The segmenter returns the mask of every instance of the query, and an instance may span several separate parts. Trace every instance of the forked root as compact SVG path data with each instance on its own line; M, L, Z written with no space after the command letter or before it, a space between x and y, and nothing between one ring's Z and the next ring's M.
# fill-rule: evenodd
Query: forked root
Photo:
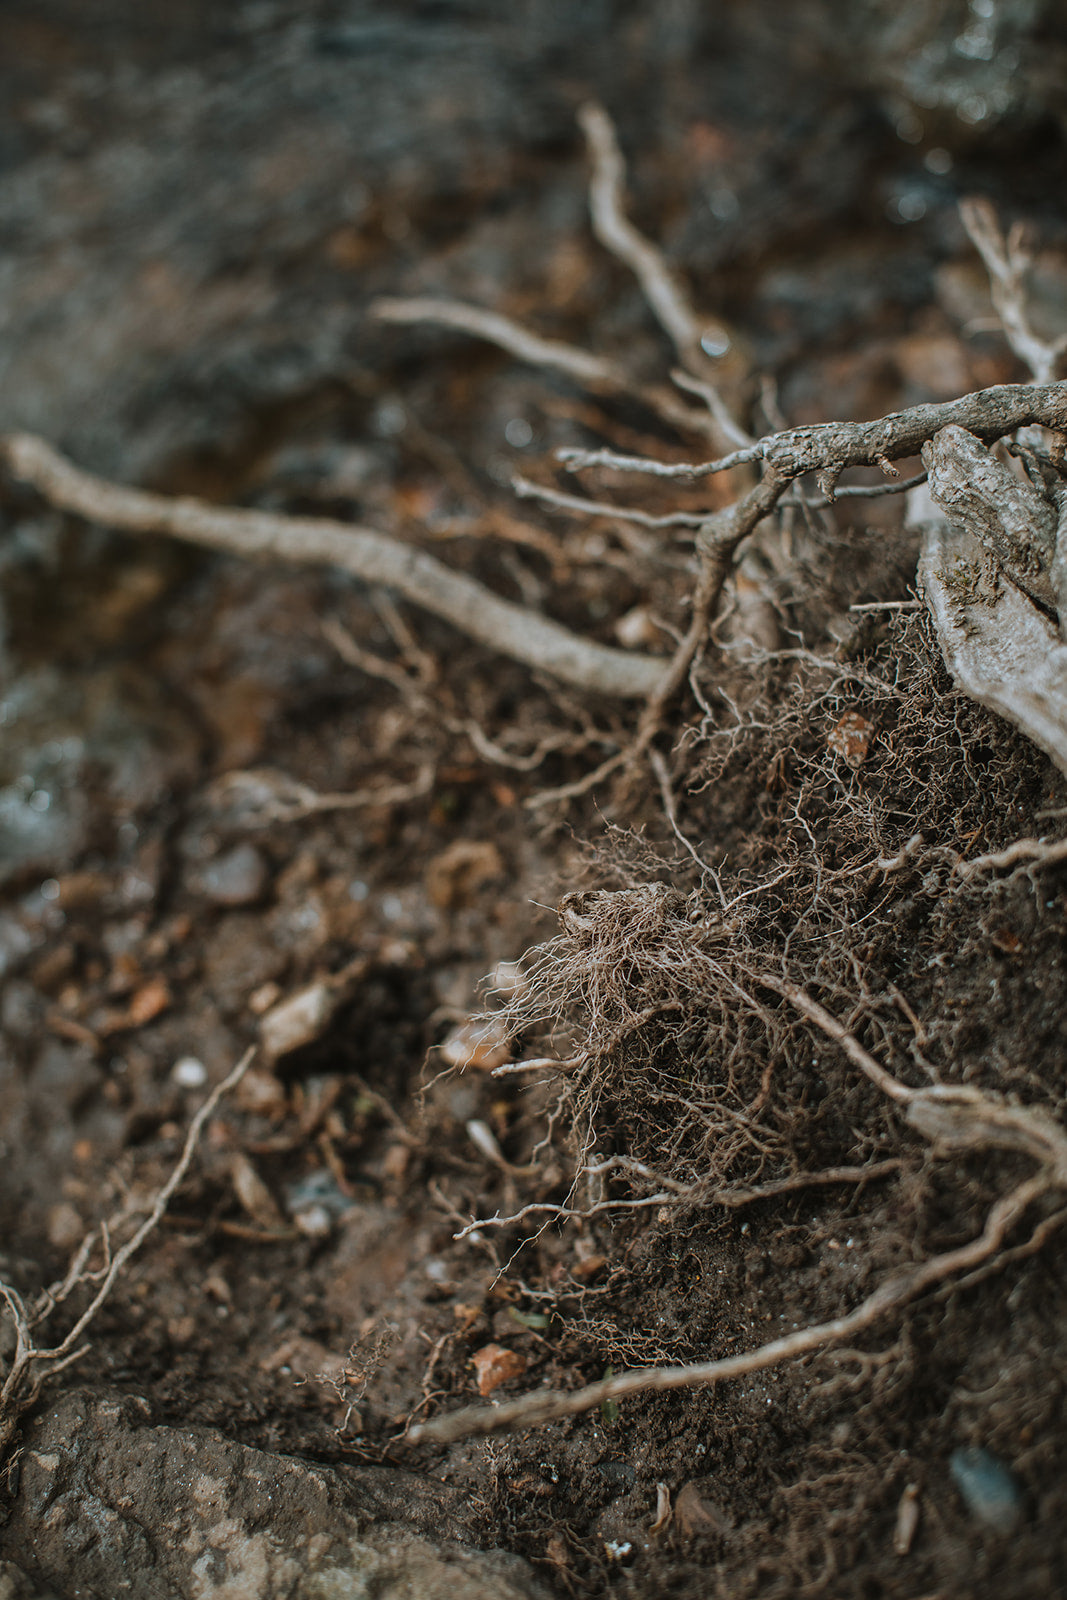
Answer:
M535 1392L494 1407L474 1407L421 1424L410 1430L409 1441L443 1444L471 1435L536 1426L582 1413L619 1398L640 1393L707 1386L785 1364L853 1338L934 1287L983 1267L992 1269L1008 1235L1034 1201L1052 1191L1067 1189L1067 1134L1039 1111L1016 1107L973 1088L941 1087L913 1090L885 1070L842 1025L804 990L769 973L752 974L755 985L771 989L842 1048L855 1067L888 1098L903 1107L906 1122L930 1142L936 1156L991 1147L1013 1149L1033 1158L1037 1171L992 1204L981 1233L965 1244L889 1276L850 1313L801 1329L747 1352L708 1362L640 1369L608 1377L571 1393ZM673 1195L655 1195L657 1204L670 1203Z

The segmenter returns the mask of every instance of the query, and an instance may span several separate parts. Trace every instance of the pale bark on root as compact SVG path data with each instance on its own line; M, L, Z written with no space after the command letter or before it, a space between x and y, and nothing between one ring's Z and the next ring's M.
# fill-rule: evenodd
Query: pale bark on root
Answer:
M651 702L637 745L643 751L665 705L683 682L739 545L775 507L794 478L815 471L828 498L845 467L881 465L891 471L893 461L914 454L941 429L954 423L988 443L1031 422L1067 432L1067 381L1045 385L1002 385L941 404L920 405L869 423L831 423L791 429L765 438L753 449L765 466L763 478L736 502L708 518L696 535L702 570L693 628L671 661L623 651L586 640L549 619L510 602L420 550L375 531L323 518L294 517L258 511L220 509L190 498L173 499L115 485L79 470L39 437L15 434L0 440L0 456L14 476L33 485L53 506L132 533L158 533L244 556L334 565L367 582L387 586L491 648L584 690Z
M376 531L323 518L294 517L258 511L220 509L193 498L172 498L118 486L78 469L44 441L32 435L11 435L0 441L0 456L15 477L32 485L52 505L110 527L137 534L163 534L213 549L255 558L335 566L370 584L384 585L494 650L584 690L627 698L645 699L657 689L669 665L666 660L603 646L578 636L551 620L501 598L481 584L415 548Z

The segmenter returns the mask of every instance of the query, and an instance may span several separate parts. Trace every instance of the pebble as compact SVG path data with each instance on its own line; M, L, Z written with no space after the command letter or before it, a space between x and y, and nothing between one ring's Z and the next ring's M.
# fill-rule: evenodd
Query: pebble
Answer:
M207 1081L207 1070L203 1062L192 1056L185 1056L176 1061L172 1069L172 1078L181 1088L194 1089L202 1087Z
M254 845L243 843L225 852L203 866L198 875L198 886L206 898L215 904L232 907L252 904L261 898L266 887L268 876L268 867L262 854Z
M958 1448L950 1458L950 1472L954 1483L972 1516L988 1530L1004 1535L1012 1533L1022 1519L1024 1507L1022 1494L1014 1474L985 1448Z

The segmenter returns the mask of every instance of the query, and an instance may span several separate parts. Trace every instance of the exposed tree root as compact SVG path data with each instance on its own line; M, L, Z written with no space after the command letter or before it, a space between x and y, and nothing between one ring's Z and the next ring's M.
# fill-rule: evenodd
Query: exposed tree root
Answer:
M965 1244L889 1276L850 1313L802 1329L745 1353L707 1362L636 1370L607 1378L571 1393L532 1393L494 1407L474 1407L418 1425L409 1435L411 1442L444 1443L470 1435L542 1425L633 1394L710 1385L786 1363L856 1336L930 1289L960 1275L993 1264L1009 1234L1033 1202L1045 1194L1067 1188L1067 1137L1059 1126L1039 1112L1010 1105L970 1088L911 1089L885 1070L836 1019L799 987L764 973L752 975L756 983L774 990L839 1044L860 1071L888 1097L906 1107L905 1118L943 1156L966 1150L1010 1148L1033 1158L1038 1170L991 1205L982 1233ZM562 1207L531 1206L509 1219L490 1218L487 1223L519 1222L529 1214L555 1211L558 1217L591 1216L609 1207L606 1202L584 1212ZM678 1200L678 1184L647 1198L617 1204L628 1207L662 1205ZM758 1196L781 1193L806 1181L804 1175L762 1188ZM807 1181L840 1181L843 1174L826 1172ZM864 1175L853 1168L847 1175L850 1181ZM1043 1223L1034 1234L1044 1239Z

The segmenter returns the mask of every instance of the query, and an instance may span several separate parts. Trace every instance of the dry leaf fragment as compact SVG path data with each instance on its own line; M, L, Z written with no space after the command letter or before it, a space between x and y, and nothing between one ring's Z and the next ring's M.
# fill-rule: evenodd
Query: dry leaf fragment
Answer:
M827 743L830 750L841 757L852 770L858 770L866 760L873 731L873 723L855 711L845 713L828 736Z
M664 1483L660 1481L657 1485L657 1500L655 1516L649 1530L650 1534L655 1535L665 1531L671 1522L673 1514L669 1487Z
M235 1194L243 1209L258 1225L266 1230L278 1229L284 1226L283 1218L269 1190L255 1169L251 1161L242 1153L238 1152L231 1158L230 1175Z
M496 1344L489 1344L480 1349L471 1358L476 1373L479 1392L484 1398L500 1385L524 1374L528 1362L523 1355Z
M460 1334L467 1334L482 1315L482 1306L458 1301L453 1304L453 1314L456 1322L457 1330Z
M717 1534L721 1535L730 1531L731 1523L725 1513L712 1503L703 1498L695 1483L691 1481L682 1487L676 1498L674 1508L674 1524L683 1537L691 1538L702 1535Z

